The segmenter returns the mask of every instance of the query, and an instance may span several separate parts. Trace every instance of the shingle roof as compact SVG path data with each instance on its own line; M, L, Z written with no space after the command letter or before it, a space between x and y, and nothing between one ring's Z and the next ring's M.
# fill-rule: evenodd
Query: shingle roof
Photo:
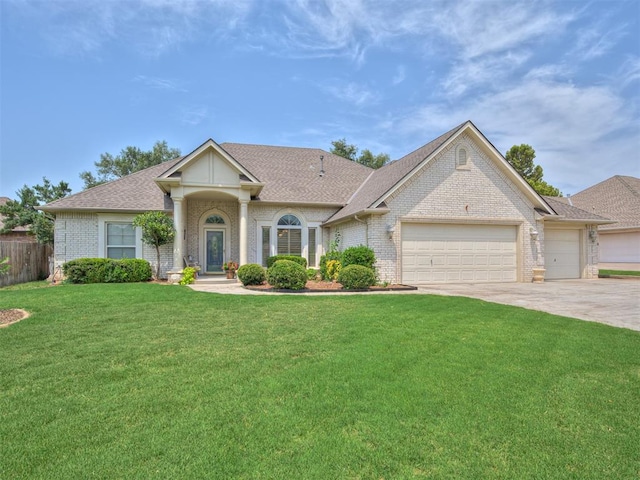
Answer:
M560 217L558 220L576 220L595 223L606 222L611 219L578 208L569 204L567 197L560 197L542 196L545 200Z
M375 171L366 181L355 194L349 203L327 221L331 222L348 217L370 207L390 190L424 160L469 122L465 122L423 146L403 157L390 163Z
M48 204L45 209L53 211L72 210L76 209L98 211L128 211L173 210L173 203L170 197L164 194L153 180L181 160L182 157L176 159L156 165L110 182L93 187L73 195L55 201Z
M609 230L627 228L640 228L640 179L635 177L617 175L584 190L570 197L574 206L616 220L615 224L600 227L601 230Z
M326 203L344 206L354 192L371 173L372 169L320 149L227 143L219 145L265 185L259 195L260 201L302 203ZM320 177L320 156L323 156L324 176Z

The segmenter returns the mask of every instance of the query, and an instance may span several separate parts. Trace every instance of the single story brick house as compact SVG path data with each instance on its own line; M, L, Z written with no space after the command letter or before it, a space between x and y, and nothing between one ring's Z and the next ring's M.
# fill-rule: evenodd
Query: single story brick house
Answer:
M184 156L50 203L41 209L55 213L55 265L80 257L137 257L155 263L155 250L142 244L140 232L130 224L137 213L154 210L171 214L177 233L174 243L163 248L161 266L163 274L175 279L189 259L199 263L203 274L222 274L222 264L228 260L265 265L267 257L276 254L303 255L314 268L333 240L340 238L339 248L366 244L376 252L378 276L385 282L413 284L447 282L532 282L534 268L546 267L546 279L597 277L597 225L608 223L605 218L537 194L512 167L470 120L397 160L375 170L319 149L227 143L219 144L210 139Z
M616 175L567 198L566 201L579 208L611 219L616 222L599 227L599 261L605 263L640 263L640 178L629 176Z

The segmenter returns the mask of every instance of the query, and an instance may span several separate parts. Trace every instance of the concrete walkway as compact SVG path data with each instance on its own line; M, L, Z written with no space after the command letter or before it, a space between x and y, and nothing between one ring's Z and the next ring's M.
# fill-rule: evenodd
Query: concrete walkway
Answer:
M419 290L423 293L472 297L496 303L518 306L564 316L603 323L614 326L640 331L640 279L612 279L570 280L547 281L541 284L510 283L441 285L420 286Z
M311 293L290 295L356 295L405 294L428 294L471 297L497 303L516 306L584 320L599 322L614 326L640 331L640 279L611 279L548 281L542 284L522 283L452 284L419 286L418 291L361 293ZM263 295L274 295L274 293L252 291L243 288L239 282L226 280L205 281L195 283L190 286L193 290L226 294Z

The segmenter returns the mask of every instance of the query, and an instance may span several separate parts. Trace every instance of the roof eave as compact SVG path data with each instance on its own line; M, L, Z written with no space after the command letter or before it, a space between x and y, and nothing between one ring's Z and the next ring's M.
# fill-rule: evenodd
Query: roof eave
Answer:
M552 216L544 216L541 220L546 222L571 223L575 223L597 225L604 225L611 224L617 222L610 220L596 219L586 218L582 219L568 218L564 216L560 215L556 215Z
M367 208L346 216L338 218L334 220L329 220L321 225L324 227L326 227L340 224L351 220L359 216L364 216L383 215L389 213L391 209L384 207L386 208Z
M167 213L173 213L173 209L163 209L145 208L135 209L127 208L123 209L113 208L80 207L73 207L59 208L44 206L36 207L36 209L52 213L67 212L97 213L110 213L133 214L143 213L149 211L159 211Z

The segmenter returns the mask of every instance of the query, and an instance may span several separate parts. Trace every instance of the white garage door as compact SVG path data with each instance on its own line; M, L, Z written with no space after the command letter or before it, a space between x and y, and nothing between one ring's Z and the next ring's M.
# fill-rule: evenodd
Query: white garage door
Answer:
M408 284L435 283L513 282L517 280L516 226L476 225L422 224L403 224L401 232L402 238L402 282Z
M545 230L544 241L545 257L546 279L569 279L580 278L580 232L577 230Z
M640 232L610 233L599 232L599 261L605 263L609 262L614 263L640 262Z

